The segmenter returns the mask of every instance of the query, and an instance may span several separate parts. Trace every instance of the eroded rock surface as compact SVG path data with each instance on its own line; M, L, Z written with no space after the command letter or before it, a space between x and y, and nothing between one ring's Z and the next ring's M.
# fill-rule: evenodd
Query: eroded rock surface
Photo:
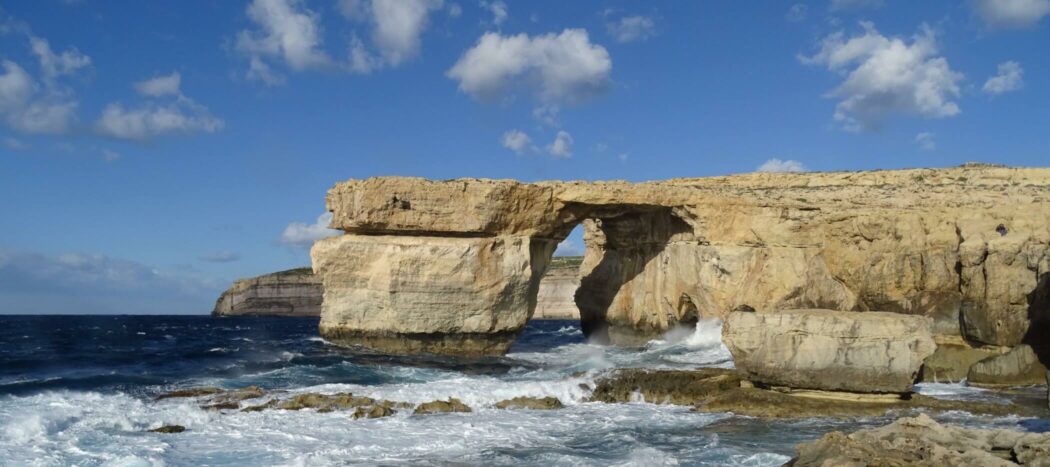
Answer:
M553 319L580 320L580 314L575 302L575 294L580 285L580 262L582 258L555 258L540 281L537 298L537 303L532 319Z
M981 360L970 367L967 379L969 384L988 387L1007 386L1034 385L1043 383L1047 369L1044 365L1040 363L1034 350L1029 345L1019 345L1005 354L994 356Z
M318 316L321 311L322 296L321 279L313 274L309 268L300 268L268 274L251 278L238 280L218 298L212 316Z
M1011 430L972 429L940 424L923 413L913 418L903 418L883 427L861 430L848 435L840 432L832 432L813 442L800 445L795 458L787 464L796 467L821 466L908 465L921 466L976 465L985 466L1014 466L1018 465L1041 466L1050 465L1050 434L1027 433Z
M924 361L937 348L931 332L932 320L926 317L880 312L848 312L828 310L783 310L775 312L731 312L722 327L723 341L733 355L735 365L752 380L772 386L867 393L909 393Z
M556 244L583 222L587 249L575 298L584 330L591 338L633 344L706 316L722 316L744 304L759 310L814 308L857 311L883 311L930 317L936 334L959 335L975 343L1013 347L1027 340L1050 306L1050 169L1022 169L970 166L958 168L838 173L752 174L643 183L609 182L527 182L469 179L442 181L392 177L340 182L327 193L327 208L334 214L331 226L348 234L316 242L312 254L314 268L326 286L320 330L326 335L364 344L408 338L423 343L402 350L456 353L461 338L467 353L499 353L534 313L538 284Z

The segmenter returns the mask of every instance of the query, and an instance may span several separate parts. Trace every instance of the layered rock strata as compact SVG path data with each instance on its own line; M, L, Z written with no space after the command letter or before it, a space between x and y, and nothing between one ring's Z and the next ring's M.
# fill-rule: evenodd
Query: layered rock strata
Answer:
M555 258L540 281L537 299L537 304L533 315L533 319L547 319L580 320L580 314L575 302L575 292L580 287L579 266L579 258Z
M723 341L732 354L736 367L744 372L750 380L770 386L865 393L910 393L924 360L934 352L936 345L931 334L932 320L926 317L880 312L847 312L827 310L784 310L776 312L734 312L729 314L722 327Z
M977 466L1045 466L1050 465L1050 433L1031 433L1002 429L974 429L940 424L923 413L915 417L899 419L886 426L858 431L848 435L840 432L832 432L815 441L798 446L796 456L787 465L796 467L819 466L909 465L924 466L968 465Z
M273 273L237 281L219 297L212 312L212 316L316 316L320 314L322 299L321 278L314 275L310 269L302 268Z
M593 339L631 344L707 316L721 316L745 306L761 310L816 308L855 311L878 310L931 318L936 334L955 335L978 345L1014 346L1033 338L1050 306L1050 170L969 166L960 168L840 173L752 174L643 183L609 182L526 182L465 179L444 181L392 177L340 182L327 193L327 208L333 215L331 226L347 234L318 241L312 251L314 269L324 282L325 295L321 323L322 335L344 343L394 342L393 350L459 353L499 353L534 313L539 283L556 244L581 222L585 228L586 253L575 298L584 330Z

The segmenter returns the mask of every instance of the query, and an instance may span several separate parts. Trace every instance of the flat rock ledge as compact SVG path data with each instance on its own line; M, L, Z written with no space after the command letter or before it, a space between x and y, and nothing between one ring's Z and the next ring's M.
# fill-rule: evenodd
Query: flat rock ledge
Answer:
M933 320L925 317L881 312L849 312L813 309L809 310L783 310L775 312L731 312L725 321L722 330L723 340L733 356L736 367L744 372L749 379L770 386L782 386L791 388L864 393L910 393L925 359L934 353L936 346L932 333Z
M913 418L901 418L886 426L858 431L848 435L840 432L832 432L813 442L798 446L796 456L786 465L795 467L826 466L947 466L956 465L979 466L1050 466L1050 433L1030 433L1001 429L972 429L940 424L923 413Z
M871 394L823 391L778 389L756 385L747 379L744 373L731 369L704 368L693 370L663 370L629 369L617 370L597 380L590 399L595 402L618 403L638 401L693 406L694 411L708 413L722 413L729 412L739 415L778 419L808 418L815 417L846 418L883 416L889 413L903 414L921 412L936 413L954 411L963 411L978 415L1008 416L1046 416L1045 410L1023 405L940 399L922 395Z

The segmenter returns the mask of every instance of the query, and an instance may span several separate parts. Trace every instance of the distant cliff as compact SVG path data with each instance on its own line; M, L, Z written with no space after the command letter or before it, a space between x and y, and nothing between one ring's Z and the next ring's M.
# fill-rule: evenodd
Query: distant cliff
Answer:
M309 267L294 269L238 280L218 298L212 316L292 316L315 317L320 315L323 292L319 278L313 274ZM574 294L580 283L578 272L583 257L560 257L553 260L540 284L534 319L579 319L579 311L575 305Z
M323 295L320 279L312 273L311 268L299 268L238 280L218 298L211 316L239 316L243 315L260 316L319 316Z
M579 269L583 257L555 257L552 261L540 282L537 297L537 305L532 319L565 319L580 320L580 314L575 302L575 293L580 285Z

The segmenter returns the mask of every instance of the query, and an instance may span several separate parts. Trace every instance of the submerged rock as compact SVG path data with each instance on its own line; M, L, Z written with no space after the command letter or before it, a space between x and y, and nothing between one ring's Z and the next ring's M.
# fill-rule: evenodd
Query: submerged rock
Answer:
M287 400L278 403L277 408L285 410L292 410L315 409L319 412L329 412L335 410L344 410L348 409L375 405L377 401L368 397L360 397L354 396L350 393L342 393L329 395L314 393L307 393L303 394L299 394Z
M472 412L471 408L455 398L450 398L445 401L439 400L423 403L416 407L413 413L417 415L441 413L460 412Z
M1030 385L1043 384L1047 368L1040 363L1036 354L1030 346L1023 344L1015 347L1006 354L994 356L982 360L970 367L967 380L970 385L989 387Z
M683 405L690 405L719 393L738 388L741 383L741 373L735 370L708 368L693 370L660 370L630 369L618 370L597 380L590 401L613 403L631 402L640 399L653 403L667 403Z
M891 466L946 466L953 465L1010 466L1017 465L1050 466L1050 433L1027 433L1010 430L972 429L940 424L923 413L913 418L903 418L883 427L856 431L849 435L839 432L832 432L815 441L798 446L796 456L787 465L798 467L819 466L859 466L868 465Z
M156 401L173 398L192 398L199 397L221 393L227 391L217 387L200 387L198 388L192 388L176 390L158 395L155 399Z
M380 418L394 415L397 412L389 407L382 405L377 405L370 408L362 407L358 407L355 411L352 416L353 419L367 418L371 419L376 418Z
M148 430L148 432L157 433L163 433L167 434L180 433L186 431L186 427L179 425L165 425L160 427Z
M905 393L911 390L924 360L935 352L936 346L931 333L932 321L926 317L880 312L850 312L827 310L786 310L766 313L731 312L722 327L723 340L733 356L736 367L744 372L749 379L772 386L867 393Z
M559 409L565 407L558 398L552 397L546 397L540 398L534 397L522 396L502 401L496 403L495 407L501 409L523 409L546 410Z

